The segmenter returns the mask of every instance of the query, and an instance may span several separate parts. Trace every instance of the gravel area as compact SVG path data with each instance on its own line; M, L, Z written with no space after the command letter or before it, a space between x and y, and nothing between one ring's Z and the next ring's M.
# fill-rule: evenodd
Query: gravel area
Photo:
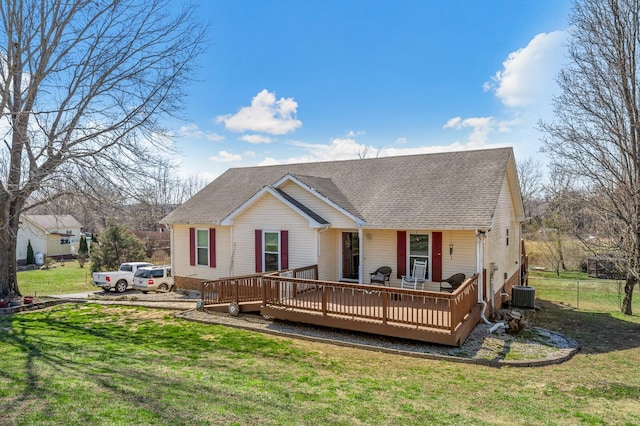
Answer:
M502 327L491 333L491 325L481 323L477 326L461 347L453 347L414 341L326 328L275 320L268 320L253 314L242 314L236 317L223 313L189 310L177 314L178 317L193 321L223 325L290 337L312 340L365 349L428 358L497 366L509 365L516 366L539 366L559 363L569 359L578 349L577 343L557 333L537 327L527 327L517 335L508 334Z

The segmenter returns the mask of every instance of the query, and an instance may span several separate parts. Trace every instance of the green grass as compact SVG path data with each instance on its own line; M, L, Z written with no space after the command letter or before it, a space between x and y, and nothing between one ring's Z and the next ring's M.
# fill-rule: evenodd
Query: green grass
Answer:
M62 263L55 263L52 268L37 270L18 272L17 276L18 280L18 286L22 295L35 295L42 296L54 294L60 294L95 290L99 289L92 284L92 278L90 270L90 263L86 263L82 269L76 260Z
M640 358L639 317L617 318L601 313L584 312L549 303L537 313L539 320L579 339L591 336L579 354L564 364L538 368L494 368L394 355L282 338L215 325L193 323L173 318L165 311L141 308L91 305L67 305L0 318L0 424L36 425L50 424L269 425L420 425L424 424L487 425L640 424L640 375L636 374Z
M536 298L546 300L581 309L604 312L612 312L619 311L624 294L624 281L597 279L588 277L586 273L568 271L562 272L560 278L553 272L545 272L535 271L530 273L529 284L536 288ZM640 312L640 297L637 296L640 292L640 286L636 286L634 292L636 296L632 299L633 312Z

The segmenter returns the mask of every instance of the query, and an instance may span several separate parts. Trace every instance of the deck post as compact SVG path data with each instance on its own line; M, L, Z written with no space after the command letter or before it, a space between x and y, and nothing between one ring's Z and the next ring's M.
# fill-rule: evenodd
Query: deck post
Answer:
M323 316L327 316L327 288L324 284L322 287L322 312Z
M451 334L453 334L457 325L456 322L457 322L456 309L457 305L456 301L454 298L450 298L449 300L448 298L449 308L449 312L450 330Z
M382 292L382 322L383 324L387 324L388 314L389 294L388 292Z
M236 280L232 280L231 282L233 294L234 299L235 303L239 304L238 285L238 281Z

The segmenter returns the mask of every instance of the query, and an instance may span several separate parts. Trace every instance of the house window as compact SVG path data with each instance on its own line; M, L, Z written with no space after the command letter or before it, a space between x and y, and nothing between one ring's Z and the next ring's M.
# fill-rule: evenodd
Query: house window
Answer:
M264 257L264 271L276 271L280 270L279 260L280 258L280 232L264 232L264 245L263 249Z
M429 275L429 254L430 250L429 241L429 234L410 234L409 245L409 274L411 274L413 270L413 264L415 260L421 260L427 261L427 266L426 277L430 276Z
M196 245L197 261L197 265L209 266L209 230L204 229L200 229L196 231Z
M509 246L509 228L507 228L506 231L506 246Z

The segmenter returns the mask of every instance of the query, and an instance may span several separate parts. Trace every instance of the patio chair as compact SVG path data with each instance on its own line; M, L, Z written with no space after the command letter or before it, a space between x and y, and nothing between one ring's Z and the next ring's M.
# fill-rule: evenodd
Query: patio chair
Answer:
M385 286L390 284L390 276L392 272L391 267L387 266L382 266L372 273L370 273L370 284L382 285Z
M450 277L440 282L440 291L447 291L451 293L457 289L465 280L466 276L462 273L456 273ZM447 285L443 287L443 283L447 283Z
M427 261L414 260L413 269L411 276L402 276L401 288L405 288L405 285L412 286L414 290L417 289L417 284L420 282L422 285L422 290L424 290L424 282L426 281Z

